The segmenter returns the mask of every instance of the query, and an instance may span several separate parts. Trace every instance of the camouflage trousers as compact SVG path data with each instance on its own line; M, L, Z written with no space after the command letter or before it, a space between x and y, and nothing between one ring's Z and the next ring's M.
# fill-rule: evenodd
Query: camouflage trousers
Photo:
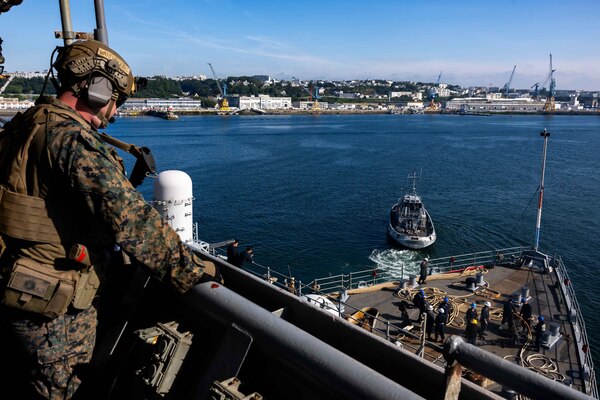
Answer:
M7 373L0 376L0 382L5 392L19 393L18 398L62 399L71 399L81 383L81 375L84 374L91 359L96 337L97 313L95 308L91 307L87 310L75 313L68 313L51 320L42 316L24 313L0 307L0 349L3 361L2 369L7 369Z

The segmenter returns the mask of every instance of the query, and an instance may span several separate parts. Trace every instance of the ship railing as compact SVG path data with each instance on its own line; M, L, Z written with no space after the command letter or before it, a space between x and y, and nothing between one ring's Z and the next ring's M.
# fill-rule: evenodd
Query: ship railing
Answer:
M352 272L345 274L334 275L318 278L306 285L310 287L319 286L321 291L326 293L335 292L345 289L354 289L386 283L398 282L418 276L419 262L401 263L400 265L381 263L374 268ZM448 257L436 258L429 260L429 271L431 275L462 271L467 268L481 266L483 267L516 262L520 257L522 252L531 248L518 246L452 256Z
M584 376L582 380L588 385L585 389L588 394L595 398L599 398L595 373L586 327L580 307L576 297L575 292L565 266L560 256L555 255L551 264L555 269L559 284L564 296L568 312L568 317L573 326L575 335L574 339L581 365L583 365L583 372Z
M275 286L299 296L309 294L318 294L329 298L337 308L341 317L351 315L359 309L344 303L340 307L339 296L339 290L348 287L361 288L382 283L390 282L394 278L392 274L384 272L380 273L373 269L337 275L315 280L307 284L290 276L256 262L244 266L245 270L269 282ZM372 332L383 338L416 354L420 354L424 358L443 367L444 360L440 356L436 357L423 351L421 345L415 343L420 342L421 336L404 329L401 324L376 316L372 324ZM223 248L232 241L226 241L216 244L210 245L210 253L222 259L226 258ZM440 354L441 346L430 342L425 342L424 345L435 349ZM411 338L414 343L397 340L402 335Z
M431 259L429 262L430 275L465 271L466 268L477 267L484 267L516 262L520 257L523 251L529 249L529 247L518 246L516 247L504 248L472 253L462 254L453 256Z
M442 367L445 365L445 361L441 355L435 356L424 351L424 347L428 347L437 351L437 355L442 353L442 346L429 341L423 340L425 329L423 329L423 333L417 334L403 328L401 323L396 323L384 318L377 316L373 318L369 331L402 348L420 356L425 359ZM356 312L361 310L344 302L344 315L340 315L351 322L352 315ZM400 340L403 336L412 340L412 343L406 340Z
M247 266L246 270L265 279L275 285L296 295L317 294L330 299L338 312L339 316L347 319L360 309L343 302L338 301L342 291L326 290L330 288L341 288L354 286L358 289L389 282L393 275L385 273L380 274L373 270L368 270L317 279L307 284L290 276L281 273L256 263ZM401 323L394 322L381 317L377 316L373 318L371 332L390 342L439 365L443 366L445 362L441 356L435 356L423 351L424 346L434 348L440 354L442 349L438 344L427 341L420 345L421 336L403 328ZM399 336L409 337L413 342L400 341Z

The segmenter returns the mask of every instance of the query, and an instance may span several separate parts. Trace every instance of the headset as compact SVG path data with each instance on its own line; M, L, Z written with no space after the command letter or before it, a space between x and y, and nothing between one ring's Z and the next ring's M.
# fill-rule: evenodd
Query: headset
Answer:
M97 75L90 78L87 83L83 94L86 98L89 105L93 108L99 109L105 106L113 97L114 92L113 85L109 79L101 75Z

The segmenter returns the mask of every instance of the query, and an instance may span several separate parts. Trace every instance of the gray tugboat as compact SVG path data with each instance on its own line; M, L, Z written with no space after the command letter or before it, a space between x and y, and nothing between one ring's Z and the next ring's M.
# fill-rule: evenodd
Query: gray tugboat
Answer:
M407 178L412 181L412 191L403 195L391 209L389 215L388 232L389 236L402 246L412 249L421 249L432 245L436 239L436 234L433 222L420 197L416 191L416 179L421 177L414 172Z

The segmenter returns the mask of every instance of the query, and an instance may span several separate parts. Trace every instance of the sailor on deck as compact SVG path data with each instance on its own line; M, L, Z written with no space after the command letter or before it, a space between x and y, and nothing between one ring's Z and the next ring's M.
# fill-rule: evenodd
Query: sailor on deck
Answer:
M438 313L435 319L435 341L438 341L438 335L441 339L440 340L442 343L445 339L445 326L447 322L447 318L448 316L446 313L444 308L439 308Z
M532 308L527 299L523 297L520 315L522 319L522 328L525 333L530 327L530 321L532 317Z
M426 256L420 264L420 276L418 282L418 284L424 284L426 283L426 279L428 275L428 261L430 260Z

